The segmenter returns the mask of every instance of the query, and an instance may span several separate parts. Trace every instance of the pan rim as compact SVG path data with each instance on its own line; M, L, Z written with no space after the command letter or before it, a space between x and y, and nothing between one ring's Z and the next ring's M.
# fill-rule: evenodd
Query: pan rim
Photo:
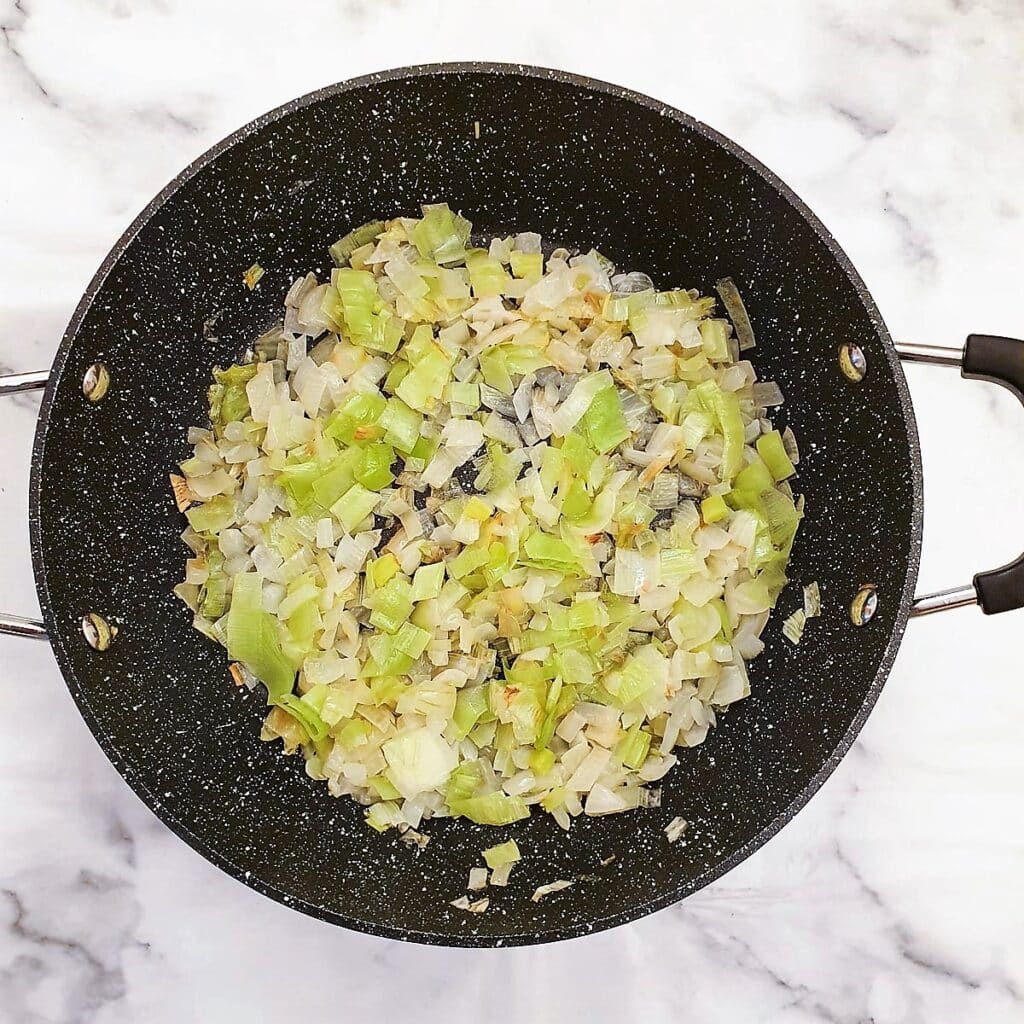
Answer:
M823 785L849 750L875 705L896 658L907 624L918 575L923 528L923 479L918 429L909 390L893 341L871 295L849 258L822 222L784 181L731 139L680 110L640 92L570 72L517 63L455 62L417 65L376 72L323 87L282 104L237 129L186 166L142 210L112 246L76 306L57 350L41 404L33 445L29 492L29 517L32 564L40 608L61 674L75 703L102 750L136 795L169 829L209 862L255 891L317 919L378 937L453 947L523 946L564 940L603 931L670 907L725 875L781 831ZM851 724L807 784L779 814L732 854L701 874L631 908L586 922L527 934L497 935L451 934L411 929L350 917L300 899L285 890L255 878L193 832L163 805L160 797L133 773L102 727L74 673L66 646L70 624L57 621L51 604L45 569L40 520L43 454L54 397L80 327L110 273L145 225L184 184L249 135L302 109L341 94L397 80L459 74L509 75L551 81L637 103L707 138L756 173L790 205L812 229L853 286L872 323L893 374L909 448L913 497L907 575L892 631L879 666L866 697Z

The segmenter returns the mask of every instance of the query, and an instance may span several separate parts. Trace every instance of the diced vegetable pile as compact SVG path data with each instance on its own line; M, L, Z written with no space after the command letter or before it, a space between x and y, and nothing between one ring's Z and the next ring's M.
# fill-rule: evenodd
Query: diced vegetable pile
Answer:
M337 267L322 284L312 273L295 281L286 298L283 324L258 339L244 362L216 372L210 395L210 426L188 431L195 451L171 482L190 523L182 538L194 553L176 593L193 609L195 627L227 648L236 682L265 686L270 708L262 734L304 754L308 774L365 805L373 828L415 829L430 816L457 815L491 826L526 818L537 805L568 829L572 816L608 814L656 804L659 794L646 785L663 777L677 760L674 749L701 744L722 709L750 693L744 662L764 649L759 637L782 586L802 507L787 483L798 457L792 434L773 431L764 407L782 402L776 384L760 384L740 351L754 345L748 319L731 280L717 286L738 333L694 290L657 291L643 273L619 274L600 253L543 255L537 234L492 239L487 249L470 245L470 222L435 204L419 219L403 217L360 227L330 248Z

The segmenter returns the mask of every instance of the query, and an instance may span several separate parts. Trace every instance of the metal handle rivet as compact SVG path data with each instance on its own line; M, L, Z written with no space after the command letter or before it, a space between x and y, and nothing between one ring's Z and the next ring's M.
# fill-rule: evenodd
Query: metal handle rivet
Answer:
M82 387L83 393L90 402L98 402L103 399L107 392L110 384L110 374L105 364L98 362L89 366L83 378Z
M107 650L117 633L117 627L111 625L101 616L96 613L90 612L81 619L81 629L87 643L95 650L102 651Z
M839 365L844 375L854 383L859 383L864 380L868 370L866 357L862 349L854 343L844 343L839 348Z
M853 624L858 627L866 625L876 614L878 607L878 595L874 584L865 584L859 589L850 605L850 617Z

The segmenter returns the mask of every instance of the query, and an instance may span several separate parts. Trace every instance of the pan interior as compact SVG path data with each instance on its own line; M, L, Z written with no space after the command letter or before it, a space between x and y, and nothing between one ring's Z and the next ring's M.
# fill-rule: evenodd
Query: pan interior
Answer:
M41 602L69 688L108 755L157 814L204 855L249 884L314 915L376 933L451 944L516 944L580 934L639 916L700 888L770 836L829 773L876 698L905 622L905 599L916 572L920 519L916 437L902 380L873 305L842 254L801 206L746 155L686 117L640 97L565 76L512 68L461 67L377 76L299 101L248 128L190 169L144 213L107 260L68 329L39 429L33 495L34 554ZM761 378L779 380L788 402L777 418L795 429L803 452L797 487L808 502L787 588L766 633L767 652L750 665L753 692L665 779L662 807L608 818L577 820L568 835L541 812L509 829L487 829L451 819L428 823L432 843L421 854L364 826L360 808L306 778L301 762L258 740L261 700L230 685L223 652L191 629L189 612L170 594L187 557L166 476L186 451L185 429L205 419L205 391L212 367L237 359L249 341L279 317L283 294L296 274L328 271L327 246L352 226L443 200L465 213L484 234L536 229L550 242L584 250L595 247L626 269L644 269L663 287L686 286L710 293L717 278L731 274L743 293L760 344L752 356ZM482 848L514 834L526 858L483 916L451 909ZM825 608L797 649L781 637L781 621L802 601L798 583L820 582ZM86 611L102 612L121 627L109 651L95 653L81 639L78 622ZM862 583L875 583L881 603L873 622L858 630L848 620L848 602ZM839 372L837 348L854 341L868 356L868 377L857 386ZM86 403L79 386L87 366L101 359L113 381L103 402ZM572 888L536 904L528 898L536 886L559 878L578 879ZM686 842L668 846L661 828L677 814L693 822ZM244 288L241 274L256 261L267 271L255 292Z

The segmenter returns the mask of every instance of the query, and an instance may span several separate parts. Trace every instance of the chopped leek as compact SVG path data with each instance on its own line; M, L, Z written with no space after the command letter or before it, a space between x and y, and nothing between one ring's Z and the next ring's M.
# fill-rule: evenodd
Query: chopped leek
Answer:
M239 682L262 681L271 707L260 736L304 753L308 775L365 805L368 826L422 848L421 820L443 813L488 826L512 825L537 809L567 828L578 814L603 815L657 803L646 783L663 777L675 762L674 748L702 743L721 709L750 694L745 662L762 651L761 631L786 582L786 568L805 506L790 487L798 458L795 437L772 430L767 414L782 396L735 355L754 341L748 319L728 278L717 284L731 322L712 318L714 301L682 287L659 291L644 273L618 274L603 255L545 249L534 233L493 239L487 248L471 247L471 224L444 204L358 227L333 244L330 280L300 276L287 291L284 322L251 343L255 358L216 371L208 391L210 425L189 431L193 452L172 480L190 554L184 582L175 588L201 633L227 646ZM487 868L474 868L471 886L504 886L520 852L512 839L483 851ZM812 583L782 631L795 644L822 603ZM461 897L452 905L479 914L488 902ZM675 818L665 830L670 843L682 836L687 822ZM536 900L570 885L559 880L536 890Z
M503 865L518 862L522 857L518 846L513 838L505 842L484 850L482 855L488 867L493 870Z
M795 468L786 451L782 436L776 429L758 437L756 443L757 450L775 481L781 481L794 474Z
M361 484L357 483L352 486L335 502L331 506L331 512L348 532L352 533L359 524L370 515L380 502L380 496L368 490Z

